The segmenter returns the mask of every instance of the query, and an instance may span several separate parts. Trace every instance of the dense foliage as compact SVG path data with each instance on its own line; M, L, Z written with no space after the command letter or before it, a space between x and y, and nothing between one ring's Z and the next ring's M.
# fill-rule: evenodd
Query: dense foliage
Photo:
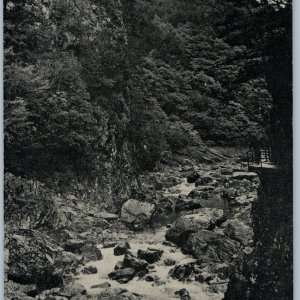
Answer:
M49 175L54 172L73 172L87 175L96 174L102 167L99 162L120 153L125 140L130 144L131 153L139 169L153 169L165 150L177 151L189 145L200 145L200 138L212 145L247 145L257 138L267 140L271 132L287 136L277 128L290 128L291 107L284 102L290 90L289 70L283 70L283 66L290 66L290 60L285 58L289 50L282 43L290 45L286 33L290 20L287 5L265 1L205 1L163 0L97 1L28 1L5 1L5 164L7 170L20 175L42 175L46 168ZM285 106L285 113L281 116L278 110ZM201 137L195 137L195 129ZM280 66L271 62L280 61ZM270 127L270 118L275 125ZM271 116L274 101L275 107Z

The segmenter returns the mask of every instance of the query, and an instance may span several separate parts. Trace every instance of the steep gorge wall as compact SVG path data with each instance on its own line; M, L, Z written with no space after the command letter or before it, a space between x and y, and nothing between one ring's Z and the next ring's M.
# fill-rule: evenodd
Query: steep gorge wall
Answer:
M288 300L293 298L293 271L292 267L293 255L293 244L292 239L293 235L292 200L292 185L291 172L284 172L283 169L257 169L261 182L257 199L253 204L251 213L254 233L254 251L250 258L242 259L236 263L235 269L232 273L226 294L224 300L255 299L284 299Z

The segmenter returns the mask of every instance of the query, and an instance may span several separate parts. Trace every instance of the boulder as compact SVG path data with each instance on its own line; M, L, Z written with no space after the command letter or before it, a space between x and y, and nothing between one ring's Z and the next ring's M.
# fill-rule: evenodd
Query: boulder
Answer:
M175 295L178 295L180 298L180 300L191 300L191 298L188 291L184 288L183 289L179 289L181 290L175 292Z
M80 248L84 246L86 242L86 241L79 239L70 239L66 241L64 247L65 251L71 252L76 254L80 254Z
M148 265L148 262L142 259L140 259L136 257L132 254L130 253L126 253L128 254L125 254L123 262L123 268L131 268L135 270L136 272L146 270Z
M106 288L104 289L111 287L111 284L109 282L106 282L102 283L94 285L91 286L91 289L99 288L103 289Z
M80 248L80 252L79 252L84 258L85 262L92 261L102 260L103 258L102 254L100 250L101 249L98 249L96 245L92 244L87 244Z
M83 274L87 275L96 274L98 271L96 267L94 266L86 266L88 267L84 267L84 269L82 271Z
M116 288L110 288L101 292L101 293L98 297L98 299L105 300L139 300L143 298L139 295L135 293L128 292L126 289Z
M182 249L184 253L192 254L196 258L200 259L203 261L215 262L220 263L227 263L233 261L239 253L239 244L220 233L218 233L206 230L201 230L197 232L190 235L186 243Z
M145 276L144 279L146 281L151 282L155 282L159 280L159 277L157 275L153 274L149 274Z
M150 221L155 210L155 206L152 204L146 202L142 202L137 200L131 199L130 199L124 203L121 210L121 217L122 221L129 225L134 229L142 229L149 224Z
M83 295L87 294L87 292L84 286L77 282L75 282L68 284L69 285L63 287L60 291L60 295L69 298L79 295Z
M181 211L187 210L191 210L203 207L201 205L201 204L198 199L193 199L185 197L179 197L176 202L175 209L176 212Z
M234 172L232 176L232 178L237 180L241 180L245 179L250 180L256 179L258 176L256 173L252 172Z
M200 208L197 214L186 215L181 217L177 219L173 227L167 231L166 235L166 239L180 246L184 245L188 238L190 234L198 231L204 229L212 229L217 225L222 223L225 219L224 214L222 209L210 208Z
M212 176L208 175L205 175L201 176L195 183L196 188L198 186L206 186L204 185L212 184L214 180L214 178Z
M156 262L159 261L163 253L163 250L156 249L152 249L148 248L147 250L141 250L139 249L137 253L137 257L146 261L151 264Z
M99 218L104 219L108 221L113 221L118 219L120 217L116 214L105 212L98 212L100 213L96 213L93 215L95 218Z
M164 264L167 266L174 266L176 264L176 260L169 258L168 258L164 260Z
M5 246L8 250L9 254L7 268L8 266L7 275L8 278L18 283L25 284L37 284L38 287L49 288L56 286L62 283L62 269L73 262L76 259L72 254L70 258L65 251L56 244L56 242L40 232L28 229L19 229L9 233L6 238L7 242Z
M190 173L187 177L187 182L189 183L193 183L197 181L200 177L200 174L199 173L194 171L195 172Z
M174 279L176 279L180 281L188 281L195 277L195 275L199 274L201 271L201 270L197 268L196 263L192 262L193 263L181 264L180 264L176 266L169 271L169 275Z
M252 228L246 225L241 221L236 219L232 219L227 221L227 225L224 231L225 235L232 239L239 241L242 245L247 246L249 246L252 241L254 233L253 232Z
M118 281L120 283L126 283L133 279L136 273L136 270L132 268L123 268L125 269L120 269L112 272L108 274L108 276L110 279Z
M114 255L118 256L123 255L126 253L127 253L128 249L130 249L131 248L129 243L128 242L125 242L121 243L115 246L114 251Z
M224 175L232 175L233 173L233 169L231 168L222 168L221 170L221 174Z

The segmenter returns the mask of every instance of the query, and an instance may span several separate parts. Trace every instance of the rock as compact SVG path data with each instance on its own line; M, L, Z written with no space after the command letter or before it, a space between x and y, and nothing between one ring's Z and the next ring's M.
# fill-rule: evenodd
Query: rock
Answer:
M121 217L122 221L129 225L134 229L142 229L146 226L148 225L155 210L155 206L152 204L146 202L142 202L137 200L131 199L130 199L124 203L121 210Z
M149 274L144 277L145 281L151 282L155 282L159 280L159 277L157 275L153 274Z
M221 174L224 175L232 175L233 173L233 169L231 168L222 168L221 170Z
M204 186L212 183L214 179L212 176L206 175L202 175L204 176L201 176L195 183L196 188L198 186Z
M97 268L94 266L86 266L88 267L84 267L84 270L83 268L82 273L86 275L95 274L98 272Z
M87 244L80 248L80 256L81 254L84 258L85 262L89 261L93 261L102 260L103 258L101 251L95 245L91 244Z
M147 261L140 259L136 257L132 254L130 253L126 253L123 262L123 267L126 268L131 268L135 270L136 272L146 270L146 269L148 265Z
M229 188L225 190L224 189L223 196L224 197L230 200L234 199L237 195L237 190L234 188Z
M176 264L176 260L169 258L168 258L164 260L164 264L167 266L172 266Z
M98 213L97 213L93 215L95 218L99 218L104 219L109 221L113 221L118 219L120 217L117 215L112 213L104 212L100 212Z
M94 285L93 286L92 284L91 289L99 288L103 288L101 289L106 288L104 289L111 287L111 284L109 282L105 282L100 284Z
M246 225L241 221L234 219L232 219L227 221L227 225L224 231L225 235L227 235L229 238L234 239L238 241L245 246L248 246L252 241L254 233L253 232L252 228Z
M76 260L76 258L72 257L71 262L67 255L56 243L56 242L40 232L28 229L18 229L9 233L6 238L7 241L5 245L9 252L7 275L8 279L23 284L37 284L38 287L49 288L56 286L62 283L62 269L69 264L71 264L73 259Z
M200 208L197 214L186 215L179 218L176 221L173 228L169 229L166 234L166 239L180 246L184 245L188 238L190 234L198 231L204 229L212 229L215 225L219 224L225 220L223 211L222 209L208 208Z
M191 210L195 209L200 208L202 207L200 201L196 199L192 199L183 197L179 197L176 202L175 209L176 212L186 210Z
M190 194L192 195L194 193L192 193L193 191L202 192L209 192L214 190L215 188L215 186L209 185L199 185L193 190L192 190Z
M71 252L76 254L80 254L80 248L84 246L86 242L86 241L78 239L71 239L67 240L64 246L65 251Z
M241 180L245 179L250 180L256 179L258 176L256 173L252 172L234 172L232 176L232 178L237 180Z
M156 262L159 261L163 253L163 250L153 249L148 248L148 249L144 251L139 249L137 253L137 257L141 259L143 259L149 263L151 263L151 264Z
M239 253L239 248L238 243L234 241L219 233L214 232L206 230L201 230L196 233L191 234L183 248L184 253L192 254L195 258L202 259L202 261L208 261L222 263L227 263L233 261Z
M121 243L115 246L114 251L114 255L118 256L123 255L131 248L128 242L124 242L122 243Z
M126 289L114 288L115 289L110 288L105 290L98 296L98 299L105 300L139 300L143 298L139 295L135 293L128 292Z
M135 276L136 272L136 270L132 268L123 268L125 269L120 269L112 272L108 274L108 276L110 279L118 281L120 283L126 283L130 281Z
M176 295L180 296L180 299L183 300L191 300L191 298L188 291L184 288L180 290L175 292L175 296Z
M163 241L162 244L169 247L175 247L173 248L177 247L177 245L169 241Z
M123 262L122 261L118 261L115 266L114 269L115 270L122 269L123 267Z
M66 286L61 289L60 294L61 296L65 296L68 298L70 298L82 294L80 295L85 295L87 292L84 286L78 283L79 282L73 282L75 283L70 283L70 284Z
M200 272L202 273L198 275L196 279L198 281L201 283L208 282L212 280L213 280L213 278L212 274L211 274L207 272Z
M197 181L200 177L199 173L198 173L194 171L195 172L190 173L187 177L187 182L189 183L193 183Z
M169 275L174 279L176 279L180 281L188 281L190 278L196 276L194 275L201 272L200 270L198 271L195 266L195 263L186 263L188 264L178 265L176 266L169 271Z

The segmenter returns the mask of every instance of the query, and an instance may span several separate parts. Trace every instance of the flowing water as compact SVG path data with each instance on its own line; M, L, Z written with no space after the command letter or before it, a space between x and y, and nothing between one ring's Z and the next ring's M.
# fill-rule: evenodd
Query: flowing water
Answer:
M159 249L164 251L161 260L154 264L155 268L150 273L159 277L159 284L148 282L143 279L136 277L124 285L108 278L108 274L113 271L114 267L118 261L122 261L124 256L115 256L113 252L113 248L103 248L99 245L103 256L102 260L86 264L86 266L91 265L97 267L98 273L91 275L85 275L81 273L78 282L84 285L87 290L90 294L98 294L102 288L91 288L91 286L107 282L114 288L125 288L130 291L143 296L144 299L157 300L178 299L174 293L183 288L187 289L190 295L193 300L221 300L223 297L223 293L211 293L207 290L209 286L195 281L189 282L183 282L173 279L169 275L169 270L175 266L166 266L163 261L168 258L175 260L177 265L196 261L192 256L182 254L181 250L177 247L164 245L165 235L167 228L163 226L157 229L147 230L141 233L136 233L128 240L130 244L132 253L136 255L139 248L145 250L149 247ZM173 187L173 192L166 191L164 195L172 194L173 196L184 195L188 195L195 186L195 184L189 183L186 180L181 183Z

